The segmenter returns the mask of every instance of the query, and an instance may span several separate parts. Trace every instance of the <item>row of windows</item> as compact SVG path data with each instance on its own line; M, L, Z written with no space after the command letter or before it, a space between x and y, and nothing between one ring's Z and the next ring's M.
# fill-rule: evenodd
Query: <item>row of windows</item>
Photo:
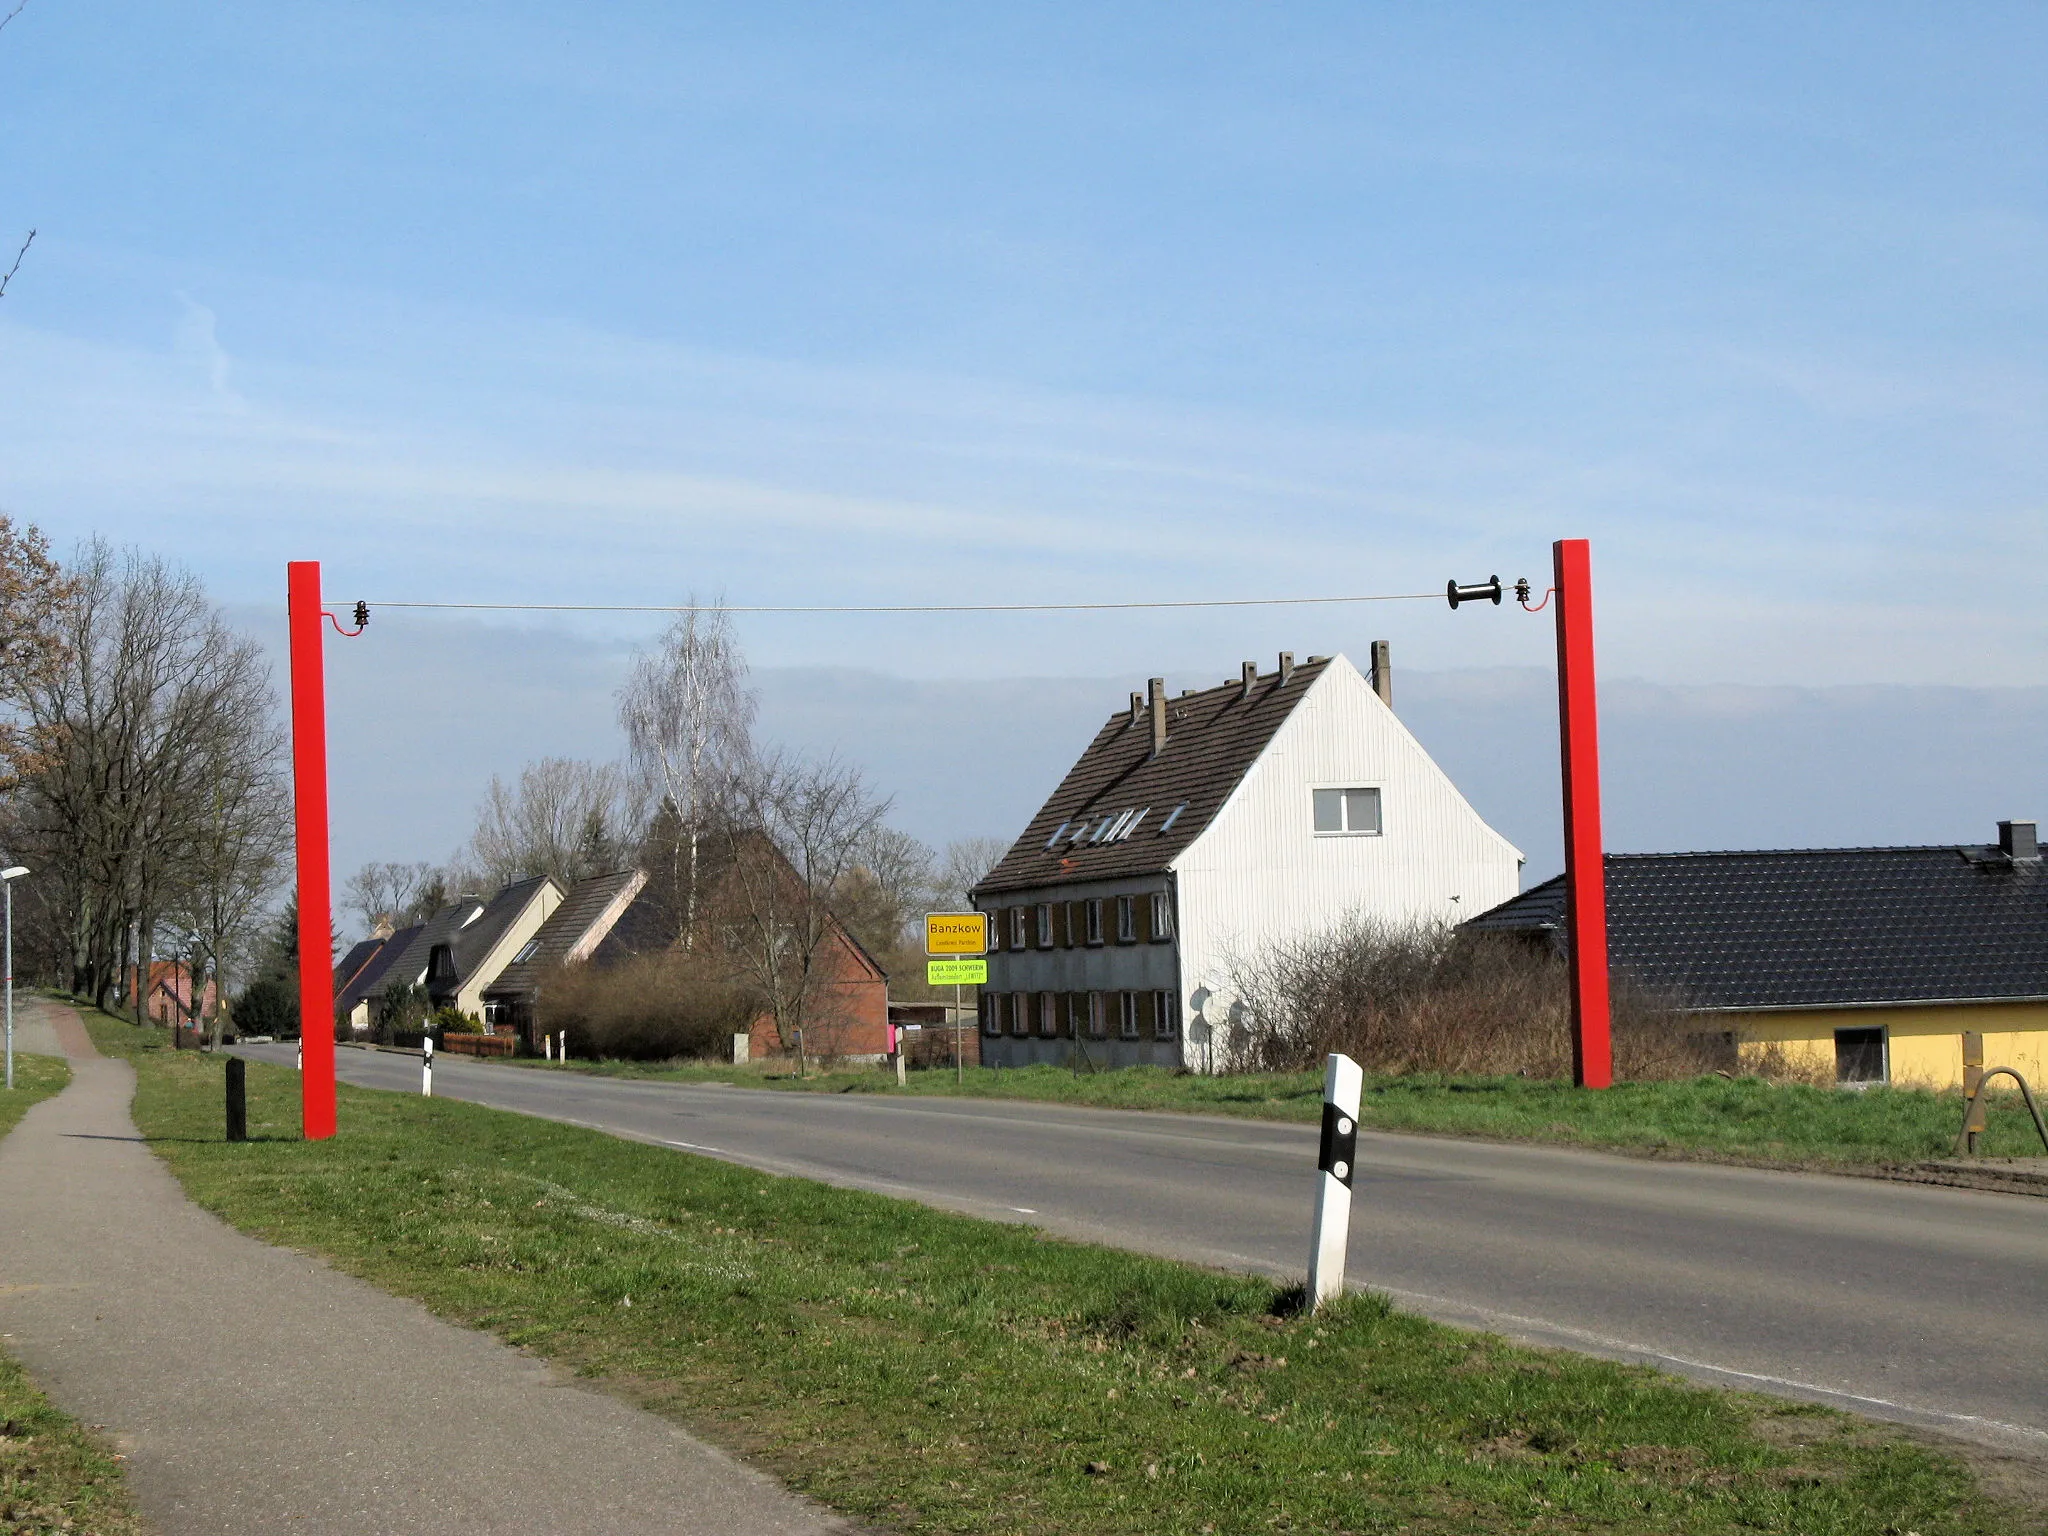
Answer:
M1172 902L1166 892L1002 908L991 915L991 949L1012 951L1101 946L1108 942L1111 931L1117 944L1165 941L1173 937Z
M982 1033L989 1036L1107 1039L1113 1027L1119 1040L1138 1040L1148 1035L1155 1040L1172 1040L1178 1035L1179 1013L1175 993L1164 990L1135 992L982 992L980 999Z

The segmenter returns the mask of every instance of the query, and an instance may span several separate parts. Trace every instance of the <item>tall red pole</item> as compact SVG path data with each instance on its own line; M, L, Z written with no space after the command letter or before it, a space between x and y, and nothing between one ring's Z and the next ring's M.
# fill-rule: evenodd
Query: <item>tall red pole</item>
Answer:
M329 839L321 586L319 562L288 563L288 607L295 814L302 1071L302 1126L307 1141L334 1136L337 1122L331 933Z
M1574 1081L1584 1088L1606 1088L1612 1084L1610 1001L1589 546L1586 540L1560 540L1553 544L1557 639Z

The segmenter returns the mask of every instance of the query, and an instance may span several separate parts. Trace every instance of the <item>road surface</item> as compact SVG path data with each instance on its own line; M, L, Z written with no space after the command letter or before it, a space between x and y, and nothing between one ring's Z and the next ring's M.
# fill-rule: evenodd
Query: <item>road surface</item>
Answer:
M1701 1164L1661 1163L1555 1148L1365 1133L1359 1141L1349 1276L1428 1316L1536 1342L1659 1365L1705 1381L1815 1400L2039 1456L2048 1453L2048 1202L2039 1198ZM1298 1278L1305 1268L1317 1130L1307 1126L1006 1101L798 1093L618 1080L436 1056L434 1092L789 1174L888 1193L971 1214L1030 1223L1058 1234L1206 1263ZM418 1091L418 1057L341 1049L342 1080L365 1087ZM250 1057L291 1064L289 1045L245 1047Z

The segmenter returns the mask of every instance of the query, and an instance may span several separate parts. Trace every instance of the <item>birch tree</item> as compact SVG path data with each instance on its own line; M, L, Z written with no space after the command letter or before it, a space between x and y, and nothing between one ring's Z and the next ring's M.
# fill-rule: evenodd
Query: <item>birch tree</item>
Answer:
M679 943L695 944L703 884L703 839L716 813L731 801L730 790L752 759L751 731L756 711L756 700L746 686L747 668L727 611L718 604L699 608L691 597L689 610L670 623L653 652L640 654L619 697L619 719L627 737L631 761L652 796L663 802L668 814L656 816L671 889L680 892Z

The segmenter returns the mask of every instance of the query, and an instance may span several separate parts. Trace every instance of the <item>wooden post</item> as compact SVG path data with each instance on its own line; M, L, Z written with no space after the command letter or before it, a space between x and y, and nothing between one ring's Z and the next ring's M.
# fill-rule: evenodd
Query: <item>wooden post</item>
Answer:
M327 769L322 618L319 562L290 562L288 567L291 709L297 871L302 1127L306 1140L331 1138L337 1130Z
M1983 1035L1976 1031L1966 1031L1962 1035L1963 1069L1963 1090L1966 1106L1964 1143L1967 1154L1973 1156L1979 1154L1979 1139L1986 1127L1986 1109L1983 1098L1984 1058Z
M1574 1082L1584 1088L1606 1088L1612 1084L1610 1002L1589 548L1586 540L1559 540L1553 545L1557 642Z

